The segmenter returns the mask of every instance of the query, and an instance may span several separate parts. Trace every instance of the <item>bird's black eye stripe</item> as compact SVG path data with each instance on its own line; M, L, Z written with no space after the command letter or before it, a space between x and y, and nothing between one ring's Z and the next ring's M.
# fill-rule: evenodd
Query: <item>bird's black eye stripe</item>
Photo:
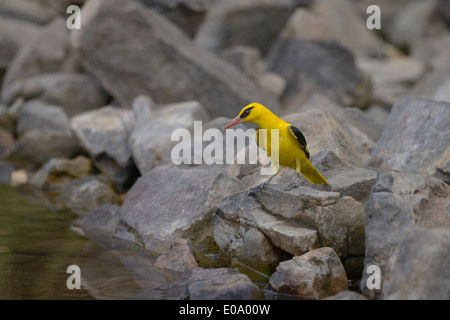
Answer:
M251 109L253 109L253 107L251 107L246 109L242 112L242 113L240 117L240 118L244 118L248 116L250 113Z

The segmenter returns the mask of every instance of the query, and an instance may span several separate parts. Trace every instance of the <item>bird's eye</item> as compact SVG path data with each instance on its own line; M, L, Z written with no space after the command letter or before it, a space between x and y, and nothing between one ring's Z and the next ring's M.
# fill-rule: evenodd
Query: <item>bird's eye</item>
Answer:
M245 115L243 116L248 116L249 114L249 110L245 110L243 114Z

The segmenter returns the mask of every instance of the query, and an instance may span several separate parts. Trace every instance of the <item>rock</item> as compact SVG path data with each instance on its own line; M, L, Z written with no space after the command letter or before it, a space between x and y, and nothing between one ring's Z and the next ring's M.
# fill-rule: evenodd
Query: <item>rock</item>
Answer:
M313 155L323 150L329 150L334 152L341 159L357 166L361 166L361 159L357 150L352 140L339 120L330 112L319 110L310 110L300 113L292 114L282 117L282 119L298 127L305 137L307 142L309 151Z
M279 293L292 294L301 299L322 299L348 289L347 280L344 268L339 258L332 248L325 247L313 250L301 256L297 256L290 260L282 262L278 266L276 271L271 277L266 289Z
M440 16L447 24L448 25L450 25L450 2L449 4L448 0L439 0L436 10L437 12Z
M173 0L169 1L161 0L143 0L144 3L165 16L172 22L178 25L185 33L191 37L194 37L202 23L208 10L209 5L208 0Z
M88 74L60 73L46 73L21 79L13 82L3 89L2 98L8 105L16 99L20 97L27 99L31 98L40 100L47 103L61 106L68 115L71 116L90 110L99 108L105 105L107 96L97 81Z
M406 97L398 101L394 106L389 116L388 122L384 130L382 135L372 150L372 155L384 159L394 170L412 172L420 172L437 176L445 181L450 182L450 172L449 149L448 142L450 138L450 132L446 129L450 127L450 104L448 103L410 97Z
M86 176L82 178L74 180L65 187L62 196L62 200L65 206L69 209L82 216L86 215L91 211L101 205L106 204L115 204L118 200L117 195L110 185L100 180L93 176Z
M336 295L326 298L326 300L368 300L366 297L356 292L347 290L341 292Z
M23 21L19 21L5 16L0 16L0 21L0 80L2 75L15 56L21 48L33 40L38 35L38 28L34 25Z
M5 157L5 160L12 162L19 165L27 165L38 166L43 164L53 158L72 158L81 152L74 138L71 134L50 130L46 131L40 130L28 130L17 140L14 146Z
M47 131L54 131L71 136L69 121L67 116L61 107L44 103L38 100L30 100L25 103L18 112L17 117L16 133L19 137L28 131L34 130Z
M280 190L279 186L271 184L260 192L255 192L255 196L244 197L245 192L235 194L223 199L216 210L214 218L214 238L222 253L226 256L231 256L263 272L269 270L281 260L283 251L295 255L302 254L319 246L331 246L343 260L348 256L361 256L364 252L364 209L362 205L350 197L342 197L336 192L321 191L302 186L289 192Z
M62 72L74 72L79 70L79 64L74 58L69 47L69 31L66 26L66 22L61 16L52 20L52 22L45 26L33 40L23 47L10 64L5 75L3 83L3 89L15 80L24 79L41 73Z
M99 2L88 2L83 8L84 21L82 29L73 31L71 42L84 66L96 76L122 107L129 107L138 95L148 95L158 103L164 104L184 101L197 100L203 104L212 117L223 116L234 117L246 105L255 101L263 101L276 112L280 109L275 98L261 89L242 73L216 57L209 52L198 47L175 26L158 13L134 2L126 2L122 0L108 1L103 0ZM138 58L115 49L117 44L124 47L133 47L138 52L146 52L147 54ZM104 36L105 21L108 21L108 37ZM116 81L120 77L124 81Z
M111 181L118 184L124 184L129 178L132 163L131 150L128 144L128 140L134 125L134 115L131 110L125 109L115 108L111 106L107 106L99 109L82 113L71 118L70 125L73 132L80 146L87 151L94 163L105 176Z
M12 134L15 132L16 118L16 113L12 111L14 110L8 109L6 105L0 103L0 128Z
M48 22L57 15L57 11L51 6L48 6L45 2L41 1L19 0L5 0L0 3L0 14L9 16L19 20L19 19L27 22L31 22L35 24L44 24Z
M158 268L167 269L176 271L183 272L189 269L197 268L198 266L196 261L193 255L192 249L190 246L189 241L181 238L174 241L168 252L158 257L155 262L154 266Z
M12 187L18 187L27 183L29 179L29 176L26 170L22 169L18 169L13 171L12 171L10 175L10 183Z
M39 188L51 189L56 187L57 188L68 184L72 180L81 178L91 172L91 163L89 159L81 155L73 159L58 158L54 158L45 163L36 173L34 173L30 180L31 184Z
M319 92L342 105L362 108L366 108L371 98L371 85L370 78L357 69L352 54L337 42L333 41L322 41L297 38L292 39L280 36L272 47L267 59L267 69L280 75L287 81L287 86L283 96L283 101L286 106L293 101L304 100L314 92Z
M447 60L447 54L450 49L450 35L446 34L432 37L428 37L421 40L413 43L412 52L412 56L435 70L447 71L450 70L450 63L448 58Z
M8 153L9 150L13 147L14 143L14 137L9 132L5 130L0 127L0 158L1 158Z
M11 175L14 170L15 170L15 166L12 164L11 163L0 160L0 184L9 185L11 185Z
M450 220L448 214L450 187L440 180L425 174L409 173L393 172L379 173L366 206L366 243L365 266L376 265L381 269L381 283L390 277L391 271L388 260L395 254L408 231L421 227L432 229L450 226ZM381 290L366 288L366 281L370 274L364 273L361 283L361 289L364 294L372 298L378 297Z
M237 46L231 47L224 50L219 53L219 57L241 70L250 78L256 80L260 74L262 70L261 69L262 67L261 54L259 50L255 48L246 46L239 45Z
M157 288L166 292L166 297L170 300L235 300L249 300L259 298L261 294L259 289L246 275L238 273L229 268L206 269L202 268L196 268L188 270L184 273L181 279L180 279Z
M450 76L448 72L444 69L437 69L425 75L421 80L416 83L408 93L408 95L414 97L434 100L439 101L445 101L450 102L450 95L448 89L449 84L450 86Z
M205 108L197 101L186 102L168 105L165 106L159 110L153 112L149 120L141 124L136 125L129 139L129 145L133 155L133 158L141 174L148 172L179 142L177 141L171 141L172 133L177 129L186 129L192 132L194 125L194 121L207 121L209 117ZM138 115L135 111L135 118L138 119ZM144 112L151 112L149 108Z
M191 241L194 247L201 242L211 229L210 222L213 211L223 197L239 191L239 181L223 173L213 170L184 170L171 167L158 167L139 178L127 194L121 210L121 217L124 222L136 231L143 241L148 250L159 253L166 251L175 239L182 237Z
M298 1L284 0L280 1L272 0L259 1L259 0L234 1L211 2L211 6L205 21L196 35L196 41L198 45L209 50L215 50L238 45L246 45L257 48L265 55L279 32L283 27L286 21L295 8Z
M450 293L448 289L450 286L450 267L448 258L450 254L450 228L441 228L430 230L419 228L409 232L404 238L399 245L396 258L392 268L390 277L384 283L382 295L383 299L390 300L448 300L450 297Z
M314 2L312 9L318 16L321 21L325 21L333 31L334 39L355 54L360 55L382 55L384 47L383 43L376 33L370 30L366 26L366 21L363 21L353 6L353 2L346 0L319 0Z
M427 1L419 1L410 1L407 6L402 7L402 10L398 10L397 13L391 23L386 26L385 30L388 40L398 47L407 49L411 47L414 42L420 39L440 33L445 33L445 27L442 21L437 16L436 8L437 0Z
M370 75L373 81L374 87L374 98L376 102L392 105L399 99L408 94L408 89L424 75L425 71L425 65L418 60L408 57L400 57L386 60L380 60L369 58L358 58L356 63L359 69Z

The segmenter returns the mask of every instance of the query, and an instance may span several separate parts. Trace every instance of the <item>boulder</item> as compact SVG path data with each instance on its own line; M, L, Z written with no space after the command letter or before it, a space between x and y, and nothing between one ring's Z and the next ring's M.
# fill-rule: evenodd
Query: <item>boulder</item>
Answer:
M53 7L49 6L43 1L17 0L5 0L0 3L0 14L9 16L10 17L30 23L37 24L45 24L55 17L58 13Z
M129 145L132 152L133 158L141 174L147 173L179 142L170 140L175 129L186 129L192 132L194 125L194 121L207 121L209 117L205 108L197 101L186 102L167 105L158 110L151 112L149 107L147 111L140 111L151 113L151 119L142 123L136 125L129 138ZM139 113L135 112L135 117L137 120Z
M28 131L34 130L47 131L54 131L62 133L62 134L71 135L69 119L61 107L48 104L38 100L29 100L21 107L17 115L16 133L19 137Z
M107 106L99 109L82 113L71 118L70 125L73 132L79 144L90 156L94 163L105 176L113 182L119 184L124 184L129 178L132 163L131 150L128 144L128 140L134 125L134 115L131 110L125 109L115 108L111 106Z
M115 204L118 200L118 196L112 187L107 183L93 176L85 176L85 177L71 181L65 188L61 196L62 201L67 208L82 216L84 216L94 209L104 204Z
M237 179L232 178L221 172L213 170L186 170L163 166L156 168L139 178L127 194L121 210L121 217L124 222L136 231L148 250L158 253L162 253L168 249L175 239L182 237L191 241L194 247L205 239L211 231L210 221L215 208L223 197L239 191L239 183Z
M230 256L264 272L268 272L284 258L286 252L293 255L299 255L321 246L328 246L333 248L342 259L351 256L362 256L364 252L365 216L363 205L348 196L342 196L336 192L321 191L302 186L290 191L283 191L278 185L270 184L264 189L246 197L244 192L231 195L223 199L216 210L214 217L214 237L218 246L225 257Z
M344 268L339 258L332 248L326 247L313 250L301 256L296 256L290 260L281 262L270 279L266 289L274 292L293 295L299 299L321 299L335 295L340 292L348 289L347 279Z
M90 110L99 108L105 105L107 100L107 96L97 81L91 75L79 73L47 73L33 76L18 80L11 83L3 90L2 99L8 104L20 97L24 99L37 99L44 102L60 106L64 109L68 116L72 116Z
M450 228L439 228L432 230L418 228L407 233L399 245L397 253L395 257L390 276L384 283L382 294L382 298L388 300L446 300L450 299L450 265L448 257L450 256Z
M257 299L261 297L261 292L257 285L252 282L246 275L238 273L229 268L206 269L202 268L195 268L186 271L180 279L174 281L159 287L158 290L164 291L167 298L171 300L247 300Z
M167 252L156 259L154 266L158 268L167 269L181 272L198 267L197 263L193 255L192 249L190 245L188 240L180 238L175 241Z
M22 47L20 51L15 57L9 66L5 75L3 83L3 89L16 80L23 79L42 73L61 72L74 72L79 70L79 65L72 53L69 47L69 31L66 26L66 21L61 17L57 17L44 27L32 41Z
M448 142L450 139L450 132L446 129L450 127L450 103L410 97L406 97L398 101L394 106L389 116L387 124L382 135L372 150L372 155L384 159L394 170L410 172L420 172L431 175L434 175L449 183L450 179L450 159L449 155L450 149Z
M446 34L432 37L428 37L421 40L413 43L413 46L411 50L411 54L414 58L419 60L426 65L436 70L447 71L447 73L450 68L450 63L448 58L447 60L447 54L450 49L450 35Z
M450 198L450 187L440 180L425 174L393 172L379 173L366 206L366 240L365 267L375 265L379 267L382 275L381 279L382 289L384 279L389 279L392 271L389 262L398 250L399 246L409 231L421 227L432 229L450 226L448 211ZM379 297L381 290L367 288L366 282L370 274L364 272L361 284L361 289L364 294L372 298Z
M370 102L372 89L370 79L357 68L352 53L336 41L327 39L315 39L310 37L323 37L313 34L303 38L301 32L299 38L294 31L289 31L292 27L288 24L286 32L282 32L271 48L267 58L267 69L280 75L288 82L282 98L284 105L287 105L304 101L314 92L319 92L342 105L362 108L366 108Z
M143 94L150 96L158 103L165 104L183 101L197 100L203 104L212 117L223 116L233 117L246 105L255 101L263 101L275 111L279 110L278 104L275 98L261 89L242 73L207 51L198 47L172 23L152 9L146 8L138 3L120 0L87 2L83 9L84 20L82 29L73 31L71 42L84 66L96 76L122 107L130 107L136 97ZM133 47L135 53L146 52L138 58L128 52L115 50L117 45L124 47ZM123 81L116 81L119 77Z

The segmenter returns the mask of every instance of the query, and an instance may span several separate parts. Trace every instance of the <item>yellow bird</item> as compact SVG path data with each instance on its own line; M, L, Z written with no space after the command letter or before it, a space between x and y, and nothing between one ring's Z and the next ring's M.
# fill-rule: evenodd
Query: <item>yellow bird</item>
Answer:
M299 129L293 125L281 119L264 106L258 103L251 103L242 109L238 116L228 123L224 129L226 129L243 122L250 122L259 125L256 131L256 140L259 147L266 151L271 161L273 174L268 180L256 188L260 189L263 188L279 173L279 166L288 167L296 170L297 174L297 179L285 190L290 190L300 185L300 172L311 184L324 184L328 182L314 167L309 160L310 156L305 138ZM278 129L278 160L274 151L272 155L272 129ZM265 129L266 135L263 136L267 142L259 141L260 129Z

